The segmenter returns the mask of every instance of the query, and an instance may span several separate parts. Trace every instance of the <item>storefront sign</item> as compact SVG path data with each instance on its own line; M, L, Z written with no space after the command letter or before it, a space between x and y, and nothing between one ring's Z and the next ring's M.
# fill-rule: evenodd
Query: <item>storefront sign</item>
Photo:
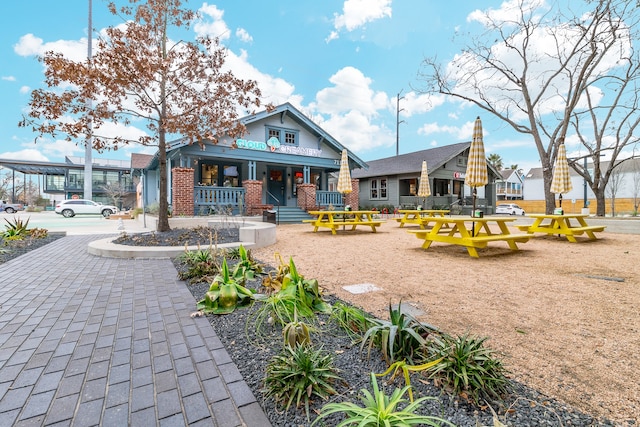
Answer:
M255 141L243 139L236 139L236 145L238 148L262 151L278 152L288 154L300 155L318 157L322 154L321 150L311 148L292 146L285 146L281 145L277 138L272 137L266 142Z
M236 144L238 148L249 149L254 150L263 151L267 150L267 144L264 142L254 141L242 139L237 139Z
M319 150L310 148L291 146L281 146L278 150L279 152L288 154L292 154L319 157L323 151Z
M453 177L457 179L458 178L460 178L464 179L466 174L458 171L454 171L456 172L453 172Z

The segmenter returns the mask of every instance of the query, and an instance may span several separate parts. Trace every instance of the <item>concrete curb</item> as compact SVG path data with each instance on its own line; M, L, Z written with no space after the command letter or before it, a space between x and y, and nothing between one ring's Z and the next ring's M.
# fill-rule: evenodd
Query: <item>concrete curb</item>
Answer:
M172 258L184 253L186 247L182 246L158 246L157 247L120 245L112 242L117 236L93 241L88 244L88 253L98 256L112 258L142 258L151 259ZM216 247L223 248L233 248L238 247L242 244L246 248L259 248L275 244L276 240L276 228L275 224L269 223L245 221L239 228L239 242L220 244ZM208 220L206 224L210 227L218 226L224 222L219 220ZM187 246L188 251L200 250L203 246ZM182 225L174 224L174 228L185 228L187 224ZM187 226L194 226L192 223Z

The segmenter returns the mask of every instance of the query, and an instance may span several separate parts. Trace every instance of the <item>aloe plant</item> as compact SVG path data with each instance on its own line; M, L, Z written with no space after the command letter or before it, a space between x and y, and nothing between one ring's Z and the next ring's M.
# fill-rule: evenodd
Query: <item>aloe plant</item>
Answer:
M294 348L297 345L311 345L310 330L308 325L304 322L298 321L297 314L297 309L294 313L294 320L285 325L283 329L284 344Z
M246 305L250 303L259 296L252 291L246 288L237 282L235 277L230 274L228 264L224 258L221 268L221 272L214 279L209 290L203 299L197 303L197 309L206 313L221 314L227 314L233 312L236 307Z
M317 279L305 279L297 270L292 258L290 258L288 273L283 277L280 293L293 296L299 301L301 305L311 308L315 312L330 313L331 309L330 305L325 302L322 298L319 286Z
M364 406L360 406L352 402L329 403L323 406L319 415L313 422L312 426L329 415L341 413L345 415L345 419L340 422L336 427L343 427L353 425L360 427L401 426L410 426L425 425L430 426L455 425L443 419L427 415L420 415L415 412L421 408L423 402L435 398L423 397L411 403L400 409L400 405L405 404L406 400L403 396L410 390L410 386L394 390L391 396L387 396L378 386L375 375L371 373L371 381L373 393L366 389L360 389L360 400Z
M414 401L413 396L410 380L410 372L418 372L427 370L435 366L443 360L442 358L422 364L418 365L412 365L408 364L404 361L398 361L394 363L384 372L380 374L374 374L377 376L383 376L387 375L392 371L394 371L389 381L392 381L397 375L400 370L403 372L403 376L405 380L405 385L409 387L408 394L409 392L409 398L412 403Z
M243 245L240 245L238 249L238 262L235 267L233 275L236 279L243 284L244 284L248 278L250 280L255 278L256 274L261 274L263 270L263 266L252 258L250 251L246 250Z

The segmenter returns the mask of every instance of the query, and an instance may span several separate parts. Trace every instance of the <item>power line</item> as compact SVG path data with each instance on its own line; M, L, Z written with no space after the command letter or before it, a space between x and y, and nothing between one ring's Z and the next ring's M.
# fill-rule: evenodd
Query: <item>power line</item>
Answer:
M405 98L400 96L402 92L402 88L399 93L397 95L397 102L396 123L396 156L400 155L399 154L399 127L400 123L404 123L404 121L399 119L399 115L401 111L404 111L404 109L400 109L400 100Z

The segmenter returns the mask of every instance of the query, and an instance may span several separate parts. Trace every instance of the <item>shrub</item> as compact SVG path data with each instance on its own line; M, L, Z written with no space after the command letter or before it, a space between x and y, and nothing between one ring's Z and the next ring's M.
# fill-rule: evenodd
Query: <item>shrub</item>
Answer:
M395 426L409 426L416 425L439 426L444 424L454 426L450 422L436 417L416 414L424 401L435 398L423 397L401 409L398 407L408 401L403 397L411 387L409 385L401 389L396 388L389 398L378 386L375 375L371 373L371 381L373 394L366 389L360 389L362 406L357 405L351 402L329 403L323 406L319 415L313 422L312 426L322 419L330 415L341 413L346 417L336 427L342 427L352 425L360 427Z
M495 357L494 352L484 346L487 337L482 338L474 337L467 334L457 337L444 334L439 338L435 338L429 342L428 349L437 357L442 360L429 370L431 377L436 385L441 386L452 393L467 397L477 404L481 398L490 398L501 399L508 391L509 382L506 376L507 372L500 360Z
M387 364L391 364L398 360L405 360L412 364L423 360L425 356L423 352L427 336L438 331L434 326L422 323L409 314L402 312L400 301L397 309L393 309L390 303L389 306L390 320L372 319L374 325L368 329L363 338L361 349L369 342L369 350L374 346L380 349Z
M249 304L258 296L252 291L239 284L234 277L230 273L226 260L224 258L220 274L215 277L208 292L202 300L197 303L197 309L205 313L222 314L227 314L233 312L236 307Z
M335 372L333 366L333 357L328 354L324 355L321 350L315 350L309 345L298 345L294 347L285 346L282 354L274 356L266 368L266 376L264 381L266 397L273 397L277 403L285 406L287 412L295 401L296 408L304 404L306 414L309 419L309 405L314 396L325 400L328 396L336 393L332 383L340 378Z
M345 331L350 338L355 342L361 340L363 335L373 324L374 320L359 308L349 305L339 301L333 305L329 319L337 324L341 329Z
M2 235L5 240L21 240L25 238L29 233L28 227L29 219L25 221L18 217L14 217L12 221L5 218L6 225L5 226L5 230Z

